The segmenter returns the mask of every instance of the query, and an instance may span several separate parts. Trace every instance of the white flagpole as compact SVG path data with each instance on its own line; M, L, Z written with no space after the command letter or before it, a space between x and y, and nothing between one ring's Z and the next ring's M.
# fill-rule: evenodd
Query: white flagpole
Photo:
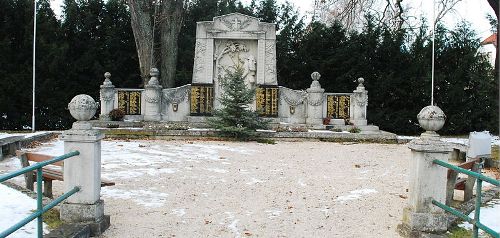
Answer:
M432 57L431 76L431 104L433 107L434 103L434 81L435 59L435 30L436 26L435 11L435 0L433 0L433 19L432 24L433 22L432 39Z
M36 56L36 29L37 23L36 19L37 13L37 4L36 0L34 0L34 13L33 17L34 17L33 37L33 52L32 71L32 120L32 132L35 132L35 62Z

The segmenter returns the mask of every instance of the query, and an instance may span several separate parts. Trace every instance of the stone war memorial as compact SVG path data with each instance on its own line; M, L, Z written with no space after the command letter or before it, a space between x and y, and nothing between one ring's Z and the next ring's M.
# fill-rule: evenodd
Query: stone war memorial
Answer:
M359 77L357 87L353 92L343 93L326 93L320 84L320 72L311 72L312 83L310 87L304 90L298 90L279 86L276 65L276 24L261 22L258 18L236 13L216 17L211 21L197 22L196 40L192 83L175 88L162 88L158 81L159 72L156 68L151 69L151 77L144 89L134 89L116 88L111 82L111 74L107 72L100 92L101 106L100 121L109 121L109 111L117 107L125 112L125 121L166 122L184 122L201 127L212 114L213 110L221 107L218 99L223 93L221 82L227 72L233 72L238 67L242 68L245 84L255 90L254 102L248 107L258 112L260 116L269 119L272 124L282 124L301 125L309 128L324 129L326 124L335 127L345 128L354 126L364 131L375 133L379 132L378 127L367 125L366 112L369 94L363 85L364 79Z

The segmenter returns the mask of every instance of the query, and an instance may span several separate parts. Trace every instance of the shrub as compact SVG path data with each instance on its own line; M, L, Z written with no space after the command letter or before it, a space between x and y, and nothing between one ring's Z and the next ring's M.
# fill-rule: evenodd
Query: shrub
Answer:
M360 133L361 131L361 129L357 127L354 126L348 130L350 133Z
M114 109L110 111L109 116L112 121L119 121L123 120L123 119L125 115L124 111L121 109L117 109L119 108L115 109Z

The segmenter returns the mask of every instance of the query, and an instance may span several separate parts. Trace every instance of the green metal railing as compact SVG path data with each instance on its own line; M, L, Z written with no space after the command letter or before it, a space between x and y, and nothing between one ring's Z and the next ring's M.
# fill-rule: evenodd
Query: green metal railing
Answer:
M477 179L476 190L475 210L473 219L457 210L435 200L431 200L433 204L458 217L472 224L473 224L473 237L476 238L478 237L479 229L484 231L496 238L500 238L499 233L491 229L480 222L481 193L482 191L482 182L485 181L496 186L500 186L500 181L491 178L483 175L479 173L468 170L462 168L445 162L440 160L433 160L433 163L456 171L473 177Z
M33 213L19 222L12 226L6 230L0 233L0 238L4 238L24 226L31 221L37 218L37 234L39 238L43 238L43 226L42 228L43 220L42 215L50 209L52 208L80 190L80 187L75 187L61 196L55 199L51 202L45 206L42 205L42 167L80 154L80 151L74 151L69 153L68 153L61 156L55 157L53 159L41 162L24 168L9 174L4 175L0 176L0 183L17 176L36 170L37 188L37 210Z

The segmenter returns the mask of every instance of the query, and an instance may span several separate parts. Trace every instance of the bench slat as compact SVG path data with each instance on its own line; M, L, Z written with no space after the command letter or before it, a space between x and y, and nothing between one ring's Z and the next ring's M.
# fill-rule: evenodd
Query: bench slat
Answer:
M48 190L44 192L44 195L51 197L52 196L51 185L53 180L64 181L63 171L55 169L49 167L45 167L41 169L43 174L42 174L44 182L47 186ZM42 162L54 158L54 156L45 155L22 151L16 151L16 154L21 161L23 167L30 166L29 161L38 162ZM33 184L36 180L36 173L37 172L33 171L25 174L26 183L27 188L33 190ZM101 180L101 187L108 186L114 186L115 182L105 180ZM62 167L63 165L63 161L59 161L54 163L48 166L57 167L55 166Z

